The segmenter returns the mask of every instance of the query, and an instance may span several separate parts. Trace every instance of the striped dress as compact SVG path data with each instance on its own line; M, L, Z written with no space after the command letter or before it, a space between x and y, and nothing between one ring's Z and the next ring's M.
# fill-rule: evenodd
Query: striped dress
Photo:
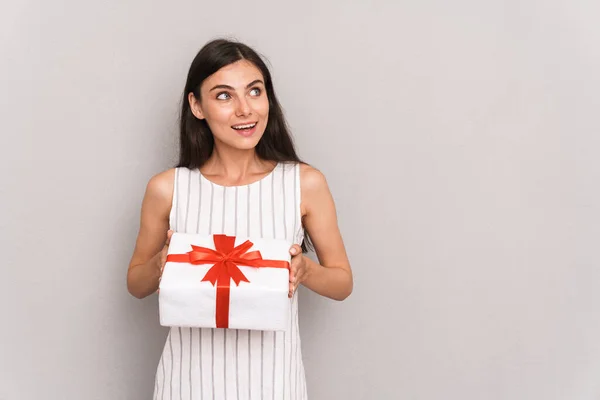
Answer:
M289 327L282 332L210 328L171 328L156 371L154 400L264 400L306 400L307 395L298 321L298 296L297 291L290 303L291 315ZM296 163L278 163L270 174L256 182L241 186L222 186L210 181L200 173L198 169L176 168L173 199L170 215L170 228L177 232L205 234L222 234L252 237L284 239L299 244L303 241L304 233L301 223L300 198L300 166Z

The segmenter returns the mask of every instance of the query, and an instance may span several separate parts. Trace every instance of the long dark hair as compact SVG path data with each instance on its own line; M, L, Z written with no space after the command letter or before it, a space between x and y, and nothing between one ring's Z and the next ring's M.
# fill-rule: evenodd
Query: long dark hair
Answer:
M258 157L267 161L303 163L296 153L292 138L280 104L275 93L270 72L264 61L255 50L240 42L224 39L217 39L209 42L202 47L193 60L189 70L182 98L182 104L180 118L180 147L178 167L186 167L192 169L201 168L212 154L214 146L214 137L206 121L196 118L191 111L188 95L191 91L197 99L201 99L200 88L205 79L224 67L241 60L249 61L259 69L262 74L269 104L268 122L263 135L255 148ZM305 253L312 246L307 232L301 247Z

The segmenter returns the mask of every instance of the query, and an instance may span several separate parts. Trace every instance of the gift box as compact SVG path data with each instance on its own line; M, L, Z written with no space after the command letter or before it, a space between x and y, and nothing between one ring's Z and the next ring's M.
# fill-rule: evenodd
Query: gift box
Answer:
M283 240L246 238L222 235L197 235L176 232L171 237L167 258L159 287L159 306L160 324L164 326L243 329L283 331L289 325L290 311L289 286L290 248L292 244Z

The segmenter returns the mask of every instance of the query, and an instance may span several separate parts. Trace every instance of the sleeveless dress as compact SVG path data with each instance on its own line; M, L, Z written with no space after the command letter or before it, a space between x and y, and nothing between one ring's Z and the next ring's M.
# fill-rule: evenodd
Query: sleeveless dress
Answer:
M171 327L156 371L154 394L154 400L307 400L307 394L298 323L298 295L297 290L290 302L291 312L290 324L286 331L266 331L213 328L187 328ZM300 165L296 163L286 163L280 162L270 174L258 181L243 186L222 186L210 181L200 173L198 169L176 168L173 199L170 215L170 230L187 233L239 235L249 237L284 239L300 244L305 236L301 223L300 198Z

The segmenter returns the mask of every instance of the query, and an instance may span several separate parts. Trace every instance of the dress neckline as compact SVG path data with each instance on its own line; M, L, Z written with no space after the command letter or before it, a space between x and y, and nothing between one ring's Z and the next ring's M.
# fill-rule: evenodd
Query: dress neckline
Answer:
M203 174L202 173L199 168L197 169L200 176L203 180L212 185L217 187L226 188L245 187L257 184L265 180L274 174L275 170L280 166L280 162L277 162L274 167L268 174L261 178L255 181L246 184L240 185L222 185L215 182L209 179Z

